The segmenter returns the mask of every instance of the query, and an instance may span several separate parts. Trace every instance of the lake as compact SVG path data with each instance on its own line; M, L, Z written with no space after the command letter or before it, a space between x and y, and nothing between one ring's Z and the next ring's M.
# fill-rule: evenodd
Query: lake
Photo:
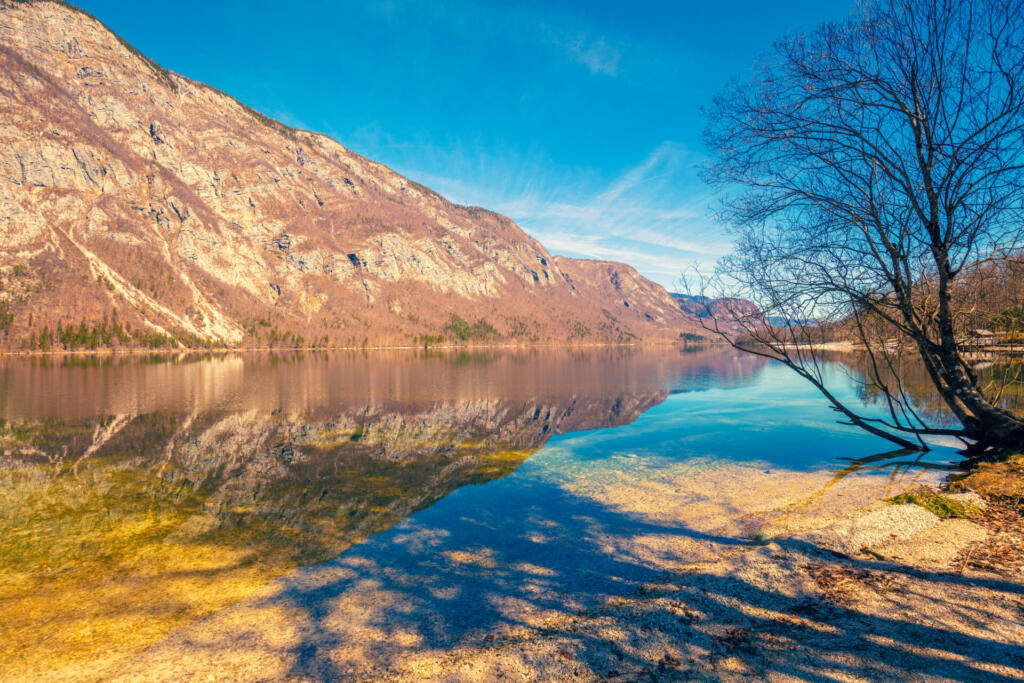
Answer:
M0 358L0 649L1 677L103 678L167 636L237 605L275 596L276 617L252 611L249 618L289 625L314 618L328 602L346 625L307 637L305 648L379 639L404 648L441 647L559 605L578 605L640 585L655 573L654 561L624 561L610 537L660 534L641 514L668 501L693 518L729 519L724 501L742 498L748 478L762 508L771 508L770 477L793 472L831 472L888 449L887 443L842 424L815 391L780 365L722 348L639 350L615 348L579 351L353 352L156 357ZM841 396L866 401L849 368L838 362L830 371ZM954 459L950 448L940 445L926 459L936 465ZM891 476L900 466L859 472L858 477ZM714 490L678 482L716 481ZM893 454L875 463L916 459Z

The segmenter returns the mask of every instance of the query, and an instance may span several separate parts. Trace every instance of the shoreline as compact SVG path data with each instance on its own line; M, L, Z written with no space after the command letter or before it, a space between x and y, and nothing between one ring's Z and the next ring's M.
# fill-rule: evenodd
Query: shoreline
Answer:
M177 349L132 347L117 348L34 350L0 350L0 357L54 357L73 356L122 357L164 355L225 355L235 353L265 353L353 351L396 351L411 350L434 351L469 350L511 350L552 349L565 350L607 348L647 349L676 347L688 348L726 347L730 345L710 338L704 341L668 340L637 343L603 342L570 343L562 342L462 344L397 345L321 346L278 347L264 346L194 348L190 347ZM864 353L868 348L860 343L843 341L817 344L796 344L785 347L794 350L814 350L841 353ZM1012 357L1024 352L1024 347L1010 346L994 346L990 347L976 347L966 351L966 355L979 355L986 359L990 356Z
M429 351L472 350L509 350L554 349L563 350L605 348L620 348L639 349L681 347L695 347L699 348L726 345L712 342L680 342L670 341L635 344L608 342L575 343L487 344L455 344L356 346L304 347L273 347L265 346L167 349L151 349L132 347L116 348L38 351L22 350L16 351L0 350L0 357L37 357L82 356L126 357L147 355L204 355L208 354L223 355L234 353L365 351L388 351L411 350Z

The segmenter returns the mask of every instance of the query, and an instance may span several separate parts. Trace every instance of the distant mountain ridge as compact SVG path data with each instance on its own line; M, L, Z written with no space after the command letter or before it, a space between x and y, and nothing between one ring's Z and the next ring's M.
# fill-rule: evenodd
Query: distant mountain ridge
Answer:
M703 295L692 295L680 293L670 293L671 297L676 300L681 310L686 314L698 320L705 329L705 334L715 335L713 330L717 329L723 332L733 334L745 331L745 326L757 326L764 323L764 314L755 303L745 299L732 297L711 298Z
M399 346L424 343L667 342L701 330L698 319L660 287L626 264L555 257L508 218L480 208L460 206L319 134L296 130L263 116L217 90L168 71L138 53L91 16L63 2L0 0L0 347L8 350L92 346Z

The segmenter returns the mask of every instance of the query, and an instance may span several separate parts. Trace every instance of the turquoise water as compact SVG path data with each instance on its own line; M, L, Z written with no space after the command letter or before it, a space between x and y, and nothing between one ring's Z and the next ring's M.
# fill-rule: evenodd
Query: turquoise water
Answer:
M811 387L778 364L759 364L748 373L723 373L721 368L665 376L665 397L625 422L555 435L510 476L462 488L329 562L285 577L271 604L285 604L298 614L312 634L310 652L318 651L321 639L336 643L361 636L336 625L346 602L366 603L368 594L376 608L360 615L387 639L415 632L417 647L446 647L526 624L530 614L594 609L612 599L624 597L662 576L665 568L651 557L672 557L677 564L691 547L693 561L709 559L695 550L746 543L744 539L712 530L728 521L736 493L715 488L715 484L744 487L741 478L757 473L836 472L854 461L888 451L887 442L835 422L835 415ZM687 515L687 501L713 509L721 518L708 529ZM849 476L889 476L893 468L884 464L919 460L917 455L894 454L880 460L882 470L862 470ZM772 488L752 482L747 507L772 506ZM832 376L846 399L856 401L856 388L839 366ZM939 466L956 457L951 449L939 447L920 461ZM708 488L672 488L689 479L709 482ZM672 514L661 514L678 499L685 503ZM649 554L636 538L655 539Z
M853 461L890 450L888 443L842 424L815 391L781 366L724 349L639 351L617 349L582 352L311 354L166 359L0 360L0 604L6 619L0 642L8 669L29 671L61 662L102 662L131 656L178 628L256 594L298 567L347 569L350 577L308 589L285 585L296 605L313 610L363 579L390 580L427 614L441 614L432 642L446 643L498 619L499 607L483 605L497 589L542 608L575 595L606 595L651 578L652 566L597 551L601 538L667 531L596 497L595 492L645 486L738 463L765 472L841 469ZM833 384L845 399L859 401L848 367L833 366ZM951 450L939 447L926 460L939 463L955 458ZM441 604L414 586L436 585ZM462 553L485 553L489 561L459 560ZM44 642L30 636L42 629L51 635Z

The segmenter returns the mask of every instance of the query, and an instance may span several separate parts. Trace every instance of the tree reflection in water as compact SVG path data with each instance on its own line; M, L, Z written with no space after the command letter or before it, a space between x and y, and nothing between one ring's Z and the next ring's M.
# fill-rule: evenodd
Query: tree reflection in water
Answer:
M918 359L905 358L899 367L902 383L895 382L895 374L886 368L882 368L882 376L891 391L897 392L900 387L906 392L913 405L922 418L933 425L946 426L956 424L946 405L936 392L924 366ZM1024 378L1022 372L1024 365L1021 358L1001 355L986 355L975 360L973 368L986 391L997 397L996 403L999 407L1018 412L1024 409ZM876 384L867 380L872 375L869 369L870 361L866 353L850 352L827 354L828 360L847 369L849 375L858 384L858 398L867 403L882 406L885 399L884 394Z

